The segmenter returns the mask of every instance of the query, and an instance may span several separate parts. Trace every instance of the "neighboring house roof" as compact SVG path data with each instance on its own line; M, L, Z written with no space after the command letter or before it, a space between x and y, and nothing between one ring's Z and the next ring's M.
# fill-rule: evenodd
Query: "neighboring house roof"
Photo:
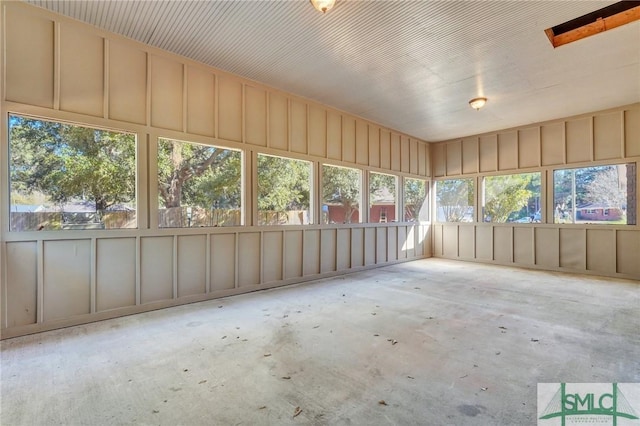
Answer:
M44 207L43 205L38 205L40 204L35 205L21 204L12 204L11 207L11 212L22 213L36 212L43 211Z
M577 210L596 209L620 209L620 206L611 206L601 203L587 203L589 204L584 204L576 207Z

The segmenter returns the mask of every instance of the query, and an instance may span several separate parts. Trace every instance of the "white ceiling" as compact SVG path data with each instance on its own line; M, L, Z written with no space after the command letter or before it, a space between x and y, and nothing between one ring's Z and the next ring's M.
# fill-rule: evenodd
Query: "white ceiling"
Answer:
M308 1L221 1L25 0L31 3L148 44L289 92L335 107L427 141L439 141L640 102L640 21L553 50L544 32L548 28L613 3L606 1L368 1L338 0L336 8L324 15L316 11ZM490 100L482 110L474 111L467 102L475 96L486 96Z

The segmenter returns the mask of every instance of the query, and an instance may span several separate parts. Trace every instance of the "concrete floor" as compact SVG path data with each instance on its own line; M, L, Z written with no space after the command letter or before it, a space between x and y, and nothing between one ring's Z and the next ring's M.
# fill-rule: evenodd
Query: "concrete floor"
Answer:
M435 259L427 259L294 286L189 305L3 341L1 345L1 425L104 425L119 424L204 425L275 425L298 424L327 425L523 425L536 423L536 386L538 382L640 382L640 282L524 270Z

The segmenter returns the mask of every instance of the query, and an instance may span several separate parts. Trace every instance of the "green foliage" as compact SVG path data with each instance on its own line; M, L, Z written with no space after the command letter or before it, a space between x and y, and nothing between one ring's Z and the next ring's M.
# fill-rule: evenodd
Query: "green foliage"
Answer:
M460 222L468 220L468 215L473 209L475 200L474 189L474 184L472 179L450 179L436 182L436 203L439 215L439 219L448 222Z
M535 173L530 173L526 174L518 174L501 176L485 177L484 182L485 199L484 212L485 220L489 221L502 223L507 222L511 215L519 211L526 206L529 200L535 194L530 187L534 178L537 178L539 188L539 174Z
M426 186L426 182L423 180L406 178L404 186L405 210L405 220L419 220L425 218L425 212L421 211L427 195Z
M377 173L371 172L369 175L369 183L370 205L373 205L375 201L390 195L395 199L396 195L396 177L391 175Z
M361 185L361 173L359 170L325 165L323 168L322 180L323 202L329 204L337 204L341 205L344 211L345 222L350 224L354 212L359 208Z
M310 202L310 164L304 161L283 158L264 155L258 155L258 210L267 211L283 212L291 210L309 210Z

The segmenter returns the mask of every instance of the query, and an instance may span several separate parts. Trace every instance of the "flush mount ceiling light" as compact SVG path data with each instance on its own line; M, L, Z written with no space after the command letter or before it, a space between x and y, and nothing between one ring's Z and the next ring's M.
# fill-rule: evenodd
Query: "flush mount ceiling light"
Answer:
M472 99L469 101L469 105L473 108L477 110L478 110L483 107L486 103L487 102L487 98L483 97L479 97Z
M323 13L325 13L333 8L335 4L336 0L310 0L311 4L315 7L314 8Z

